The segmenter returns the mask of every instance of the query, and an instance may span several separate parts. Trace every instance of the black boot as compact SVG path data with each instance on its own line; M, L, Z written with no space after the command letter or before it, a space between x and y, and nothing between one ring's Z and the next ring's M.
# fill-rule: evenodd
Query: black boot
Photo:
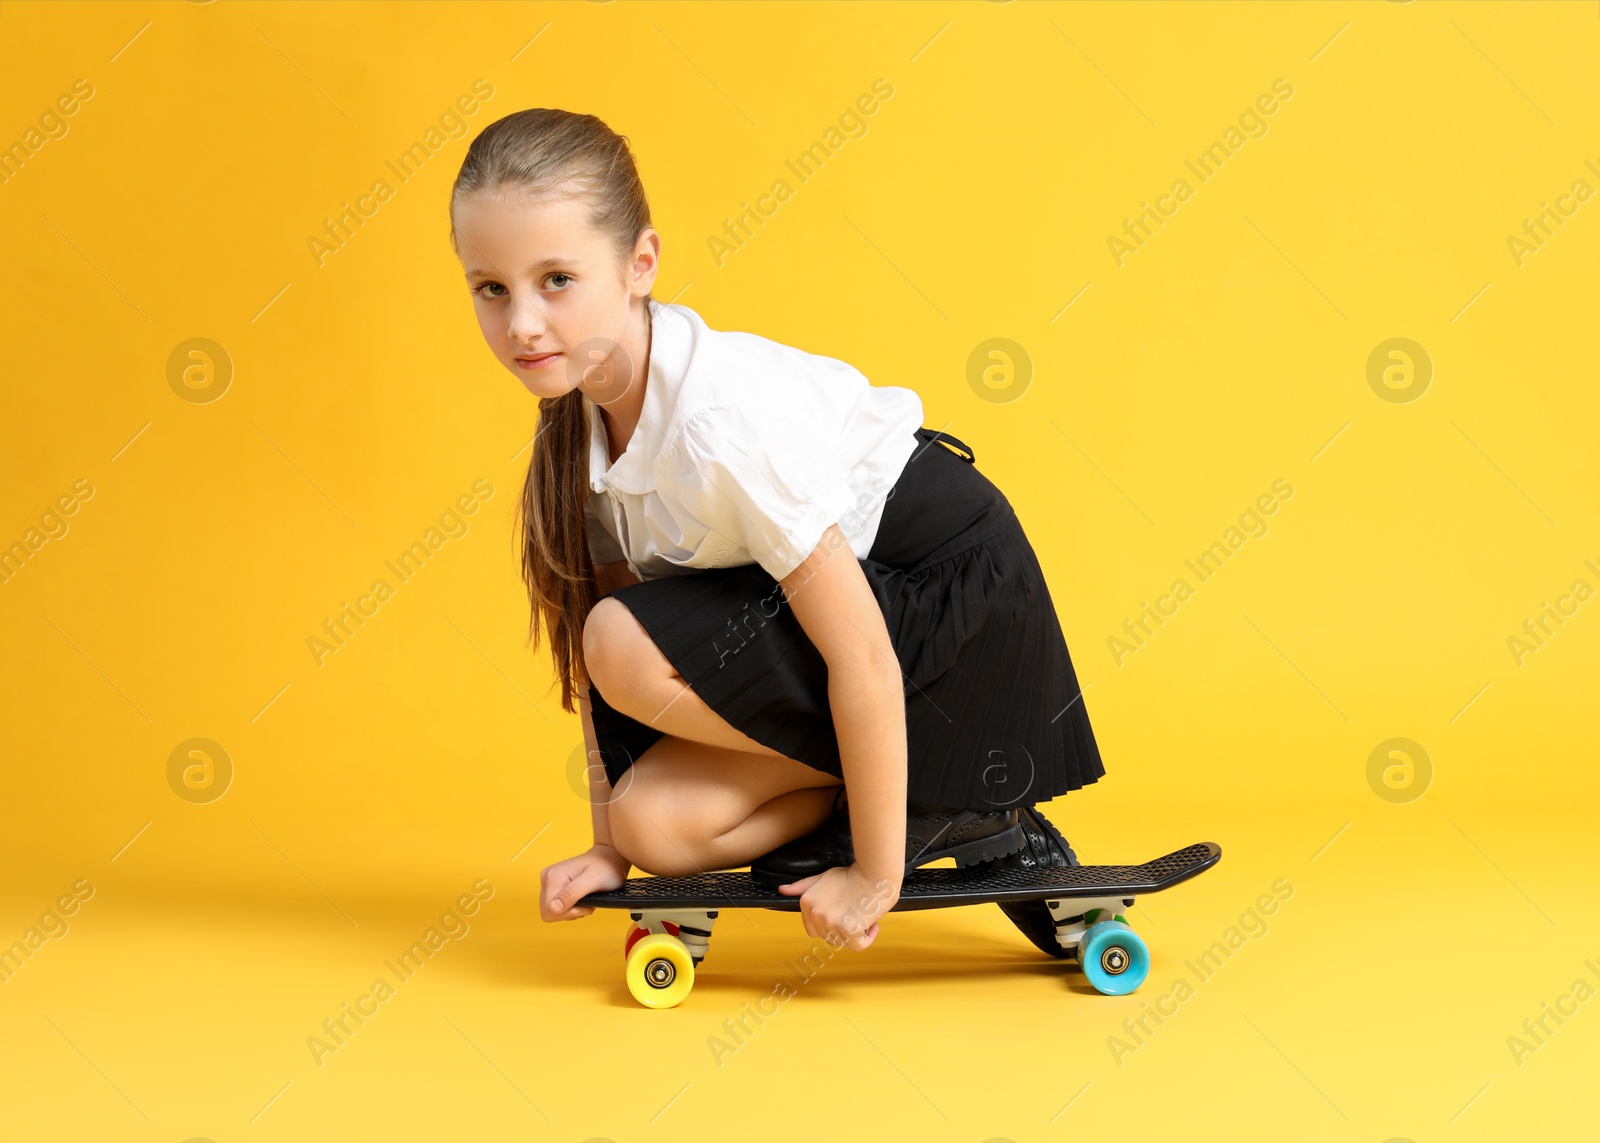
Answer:
M995 863L996 867L1031 870L1053 867L1078 866L1080 862L1064 836L1035 806L1021 808L1021 823L1026 835L1026 844L1020 851ZM1070 954L1057 942L1054 918L1042 900L999 903L999 907L1023 934L1042 951L1051 956L1063 958Z
M964 867L1018 853L1026 843L1017 810L981 811L907 803L906 875L918 866L952 856L958 866ZM792 841L753 861L749 869L756 884L773 888L840 866L849 866L855 861L848 814L841 787L828 820L811 833Z

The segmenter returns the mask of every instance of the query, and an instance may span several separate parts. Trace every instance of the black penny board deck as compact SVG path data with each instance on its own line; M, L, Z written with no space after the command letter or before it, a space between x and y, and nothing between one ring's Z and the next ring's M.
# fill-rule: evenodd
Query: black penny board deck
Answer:
M1030 870L981 864L963 869L941 868L918 869L906 876L891 912L1039 899L1135 896L1162 891L1195 876L1219 862L1222 848L1213 842L1197 843L1137 866L1085 865ZM747 871L724 871L677 877L630 878L617 890L592 893L577 901L578 906L635 910L753 908L799 912L801 897L784 895L755 883Z

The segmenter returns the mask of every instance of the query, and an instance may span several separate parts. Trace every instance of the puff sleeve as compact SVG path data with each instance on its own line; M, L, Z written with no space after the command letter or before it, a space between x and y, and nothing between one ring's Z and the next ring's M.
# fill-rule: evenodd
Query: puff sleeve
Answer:
M687 421L677 438L666 467L673 497L705 528L742 549L776 581L788 575L815 549L825 531L851 509L856 498L836 451L836 441L827 440L804 410L754 402L745 405L711 407Z

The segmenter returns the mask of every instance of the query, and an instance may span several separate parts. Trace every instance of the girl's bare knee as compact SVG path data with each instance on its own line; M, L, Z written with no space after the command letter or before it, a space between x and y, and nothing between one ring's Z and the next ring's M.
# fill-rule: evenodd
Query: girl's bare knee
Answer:
M607 597L600 600L586 618L582 634L582 644L585 667L590 679L600 690L612 708L627 713L623 704L631 705L630 694L639 677L642 643L654 647L638 620L626 606L614 598Z
M612 689L610 676L613 659L610 653L615 610L624 606L614 599L602 598L591 610L585 620L581 638L585 669L589 679L609 697Z
M645 813L627 811L619 813L619 804L613 803L609 808L609 820L614 848L634 866L648 873L659 876L682 876L702 871L674 839L664 831L662 825Z
M649 782L640 782L640 764L634 764L618 784L607 807L607 818L614 847L635 866L651 874L662 876L679 876L701 871L685 850L684 839L675 838L668 830L678 824L662 798L652 796Z

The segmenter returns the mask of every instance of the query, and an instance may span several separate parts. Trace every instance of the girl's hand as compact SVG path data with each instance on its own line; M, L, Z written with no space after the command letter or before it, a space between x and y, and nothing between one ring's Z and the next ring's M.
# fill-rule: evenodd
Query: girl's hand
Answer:
M814 937L842 942L845 946L859 951L871 946L879 931L878 917L890 910L900 896L900 879L881 879L874 881L856 864L846 867L839 867L778 887L781 894L801 897L801 912L806 932Z
M541 871L541 916L546 922L581 918L595 911L592 907L574 907L574 903L589 893L621 888L632 865L611 846L596 844L587 852L554 864Z

